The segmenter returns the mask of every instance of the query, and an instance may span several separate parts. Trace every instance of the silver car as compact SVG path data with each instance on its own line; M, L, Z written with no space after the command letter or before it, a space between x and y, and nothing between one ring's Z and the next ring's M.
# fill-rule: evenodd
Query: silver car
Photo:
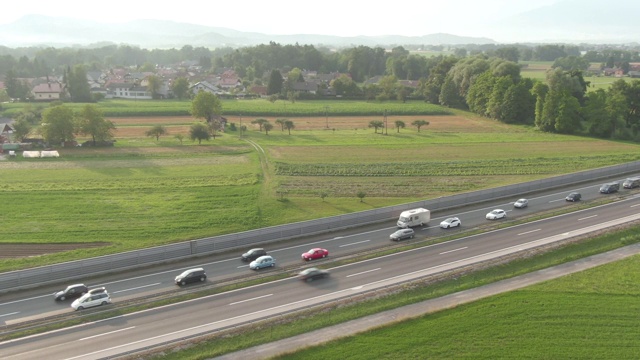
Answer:
M275 259L271 256L270 255L266 255L258 258L252 262L250 264L250 269L254 270L258 270L265 267L274 267L276 263Z
M528 200L524 198L520 199L515 202L514 203L514 207L517 208L524 208L528 206Z

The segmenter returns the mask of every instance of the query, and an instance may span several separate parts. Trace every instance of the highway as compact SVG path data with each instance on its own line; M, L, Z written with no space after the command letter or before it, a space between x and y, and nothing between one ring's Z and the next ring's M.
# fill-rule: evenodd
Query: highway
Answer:
M623 200L546 219L483 233L425 247L333 268L330 278L308 283L290 278L149 310L10 341L0 343L0 356L4 359L31 359L41 357L49 359L92 359L103 358L181 338L257 320L334 299L345 298L367 291L450 269L567 238L585 232L639 219L640 197L631 196ZM284 264L300 262L300 253L311 246L324 246L330 250L332 256L338 256L342 245L357 246L378 242L389 242L388 235L396 228L392 226L370 231L337 237L269 251ZM138 287L158 282L164 286L174 286L171 281L176 270L163 274L154 274L134 279L128 279L106 285L114 295L114 302L118 301L117 285ZM209 273L222 277L250 271L235 257L204 265ZM509 210L508 217L513 217L514 210L505 203L494 207L453 214L461 218L464 226L468 228L487 221L484 216L488 210L499 207ZM573 206L564 202L564 192L530 199L529 212L557 206ZM423 235L445 231L435 228L441 219L433 219L431 227L420 230ZM585 199L601 196L596 189L581 189ZM19 301L2 305L15 310L24 305ZM53 303L52 297L48 293L46 303ZM23 300L38 302L39 297ZM281 271L277 269L264 271Z
M234 255L224 254L167 266L128 271L99 278L80 280L90 287L106 286L114 302L175 290L174 277L187 268L203 266L208 276L207 282L216 284L226 280L252 276L257 273L267 273L271 271L290 271L292 266L303 265L300 257L301 253L315 247L322 247L328 249L330 253L329 260L311 262L321 264L334 258L355 254L390 245L389 236L396 229L394 221L365 229L351 229L329 235L316 236L297 240L278 247L265 246L269 253L276 258L277 266L273 269L265 269L255 272L248 268L248 264L239 260L241 251ZM530 199L529 207L522 209L514 209L512 205L515 198L509 203L498 203L489 207L472 207L440 216L434 216L428 226L421 229L416 229L416 237L413 241L450 234L491 223L485 219L486 213L496 208L501 208L507 211L507 218L529 215L536 212L575 205L564 200L565 195L575 190L582 192L584 201L614 195L602 195L597 191L602 182L587 184L574 189L544 193ZM0 325L10 325L34 319L72 312L70 306L72 299L54 302L52 294L56 291L63 289L67 284L62 284L56 287L48 286L31 290L0 295ZM462 222L461 228L441 229L437 226L443 219L450 216L458 216ZM621 189L620 194L633 193L637 190Z

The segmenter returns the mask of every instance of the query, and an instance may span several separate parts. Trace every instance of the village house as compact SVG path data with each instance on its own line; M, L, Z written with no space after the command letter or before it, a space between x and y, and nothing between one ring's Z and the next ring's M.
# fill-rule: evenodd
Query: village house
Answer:
M106 98L113 98L136 99L152 99L152 94L148 92L146 87L140 86L133 83L111 83L106 86L107 90Z
M63 99L65 91L64 85L58 82L48 82L39 84L34 86L32 90L32 93L35 101L53 101Z

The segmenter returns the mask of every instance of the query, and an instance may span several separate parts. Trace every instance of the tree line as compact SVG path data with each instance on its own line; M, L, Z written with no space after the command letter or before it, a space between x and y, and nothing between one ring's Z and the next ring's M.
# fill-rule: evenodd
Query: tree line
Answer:
M516 46L499 47L485 53L426 57L413 53L399 46L389 50L360 46L338 51L331 51L309 45L283 45L272 43L229 51L220 51L215 59L211 60L212 51L207 49L184 47L180 50L158 50L150 51L126 46L109 48L119 54L129 54L136 61L148 61L152 55L166 51L177 56L199 56L201 63L210 64L210 68L233 67L246 83L266 83L269 94L294 101L298 95L292 91L292 84L302 80L301 68L323 72L337 71L343 74L332 81L331 86L339 96L382 101L392 99L404 101L409 98L420 99L430 103L467 110L483 116L507 123L532 125L543 131L571 134L587 134L604 138L639 140L640 116L636 108L640 98L640 85L638 81L627 82L618 79L609 89L587 92L589 84L583 77L587 58L603 60L602 67L612 61L614 65L638 59L637 51L621 51L593 50L581 55L577 47L558 45L542 45L532 48L539 58L554 59L553 69L547 73L546 83L521 77L519 61L524 51ZM86 65L78 64L71 66L67 64L62 71L73 101L84 101L82 94L87 92L81 80L86 78ZM19 77L13 68L5 78L5 84L11 84ZM415 87L406 86L399 80L413 80L418 83ZM374 76L381 76L376 83L365 83ZM36 56L32 63L41 65L44 60ZM45 49L55 60L56 49ZM82 50L80 54L89 54L91 50ZM30 63L21 59L20 64Z

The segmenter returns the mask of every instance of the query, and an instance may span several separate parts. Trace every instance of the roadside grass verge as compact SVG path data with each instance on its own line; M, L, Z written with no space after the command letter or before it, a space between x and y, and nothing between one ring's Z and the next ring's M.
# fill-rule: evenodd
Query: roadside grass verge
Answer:
M419 354L449 358L463 356L486 358L499 358L530 357L547 350L550 358L572 357L562 348L570 341L574 341L570 348L584 348L580 354L601 353L611 344L599 340L602 333L611 330L623 332L630 328L636 329L618 340L608 336L616 344L627 345L617 347L615 358L633 358L638 350L636 346L629 346L640 334L640 329L637 325L637 296L640 290L630 284L637 284L640 271L640 258L633 258L543 284L422 317L399 325L398 332L391 333L395 328L384 328L367 333L365 340L359 340L363 335L333 342L320 348L312 348L281 358L332 358L343 357L356 358L378 354L385 358L400 358L425 357ZM174 350L167 347L150 359L205 359L304 333L383 311L469 289L640 242L640 226L634 226L563 245L553 250L436 282L426 281L403 287L405 290L359 302L355 301L330 305L254 324L247 329L226 332L193 342L192 346L178 345ZM374 344L383 337L399 345L397 349L390 353ZM459 330L457 336L443 336L443 331L452 334L447 328ZM471 342L458 352L459 344L466 341L466 337L471 337ZM594 316L594 309L607 308L604 315ZM437 345L432 347L424 337L433 338ZM522 340L528 345L518 350ZM606 270L610 267L616 269L610 274ZM607 302L611 294L613 302ZM513 352L502 351L505 347ZM379 343L389 346L386 341Z

